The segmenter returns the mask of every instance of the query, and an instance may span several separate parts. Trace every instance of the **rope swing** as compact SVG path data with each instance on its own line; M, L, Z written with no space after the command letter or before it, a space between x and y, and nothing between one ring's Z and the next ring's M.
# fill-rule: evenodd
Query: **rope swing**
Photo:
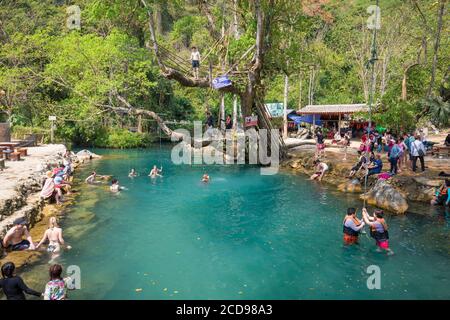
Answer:
M369 121L367 133L367 140L370 146L370 135L372 124L372 106L374 98L375 84L375 64L378 59L377 52L376 43L377 31L378 27L379 12L378 7L379 9L379 0L376 0L375 19L375 23L373 26L373 35L371 49L371 57L366 66L366 67L371 69L371 85L369 93L368 105L369 109ZM366 162L366 166L368 166L370 158L369 151L370 153L370 148L368 151L367 147L365 151ZM367 172L365 176L364 190L364 194L368 193L367 192L367 186L368 176ZM366 197L364 197L364 208L366 205Z

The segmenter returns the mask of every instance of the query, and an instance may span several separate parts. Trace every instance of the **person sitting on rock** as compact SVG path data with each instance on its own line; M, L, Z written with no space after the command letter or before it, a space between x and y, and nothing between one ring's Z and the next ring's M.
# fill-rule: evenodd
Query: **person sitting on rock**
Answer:
M325 173L328 169L328 165L326 163L322 162L319 160L315 160L314 162L315 170L316 170L314 174L310 177L310 180L314 180L316 179L319 181L321 181Z
M433 198L431 201L432 206L433 205L441 205L445 204L447 207L450 203L450 181L449 179L445 179L444 183L437 189Z
M365 156L362 151L358 150L358 156L359 154L358 162L352 167L350 172L348 178L352 178L355 174L359 172L363 166L367 161L366 157Z
M346 245L357 244L360 231L364 226L365 225L364 221L360 221L356 216L356 209L354 208L348 208L346 217L345 217L343 222L344 244Z
M450 132L446 137L445 142L444 141L445 146L450 147Z
M365 223L370 226L370 234L376 241L376 245L378 246L377 251L380 252L384 249L388 255L392 255L393 251L389 247L389 238L388 227L383 217L385 213L380 209L376 209L373 216L369 215L366 208L363 208L363 218Z
M45 200L49 199L51 200L53 196L57 196L55 189L54 176L51 170L46 173L46 179L43 185L42 189L40 193L40 197Z
M381 155L379 154L377 154L375 158L376 159L373 159L371 163L368 167L368 171L367 176L368 177L372 175L381 173L383 167L383 163L381 159Z
M69 182L65 181L61 175L57 175L54 179L55 188L56 194L57 192L56 199L57 204L61 204L63 200L63 190L62 192L63 188L67 194L71 194L71 186Z
M6 234L2 242L3 247L12 251L32 250L36 249L31 236L26 226L26 222L24 218L17 218L13 223L14 225ZM27 239L23 239L24 236Z

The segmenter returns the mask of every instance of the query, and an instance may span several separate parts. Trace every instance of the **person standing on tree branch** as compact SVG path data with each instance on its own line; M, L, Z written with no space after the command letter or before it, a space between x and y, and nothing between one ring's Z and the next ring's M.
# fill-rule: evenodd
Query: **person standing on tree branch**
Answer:
M192 48L191 55L191 59L194 76L197 81L198 78L198 72L200 65L200 54L198 50L194 45Z

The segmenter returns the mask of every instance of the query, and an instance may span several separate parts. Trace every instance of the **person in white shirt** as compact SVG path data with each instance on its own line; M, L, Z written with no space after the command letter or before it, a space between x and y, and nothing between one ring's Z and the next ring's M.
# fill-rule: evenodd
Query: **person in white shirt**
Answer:
M192 48L191 55L192 69L193 67L194 75L195 79L198 79L198 72L200 65L200 54L198 50L194 45Z
M424 157L426 154L426 149L419 136L416 136L416 138L411 137L411 142L410 149L412 160L412 170L415 172L417 168L417 159L419 159L420 160L422 172L425 171Z

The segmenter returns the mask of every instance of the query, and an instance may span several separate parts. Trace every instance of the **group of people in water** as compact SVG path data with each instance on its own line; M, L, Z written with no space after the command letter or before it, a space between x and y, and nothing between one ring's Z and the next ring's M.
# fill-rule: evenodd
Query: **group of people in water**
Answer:
M2 289L5 295L7 300L26 300L25 293L31 295L38 297L43 297L44 300L67 300L67 291L75 289L73 285L73 279L69 276L64 278L62 275L63 271L63 267L59 264L54 264L49 267L49 281L46 283L44 292L40 292L32 289L27 286L21 277L16 274L16 265L12 262L6 262L1 267L2 278L0 280L0 289Z
M34 242L27 227L27 221L23 218L19 218L14 221L12 226L8 231L2 241L2 248L7 251L40 250L46 243L46 250L51 256L49 263L53 263L60 255L63 249L70 250L71 246L64 241L62 229L58 225L56 217L50 217L49 222L49 226L38 243ZM42 297L46 300L61 300L66 299L66 292L72 281L70 277L63 279L62 274L63 270L61 264L53 264L50 266L49 273L50 278L43 293L34 290L27 287L22 278L16 275L16 268L14 262L6 262L1 266L2 279L0 279L0 289L2 289L8 300L24 300L26 294Z
M362 220L357 218L357 213L355 208L348 208L346 216L344 217L343 226L343 239L345 245L349 245L358 244L359 236L363 231L364 226L367 225L370 227L370 235L375 241L377 247L377 251L381 252L383 251L392 256L393 252L389 246L389 238L388 227L384 217L384 212L380 209L376 209L371 217L366 208L362 208Z

